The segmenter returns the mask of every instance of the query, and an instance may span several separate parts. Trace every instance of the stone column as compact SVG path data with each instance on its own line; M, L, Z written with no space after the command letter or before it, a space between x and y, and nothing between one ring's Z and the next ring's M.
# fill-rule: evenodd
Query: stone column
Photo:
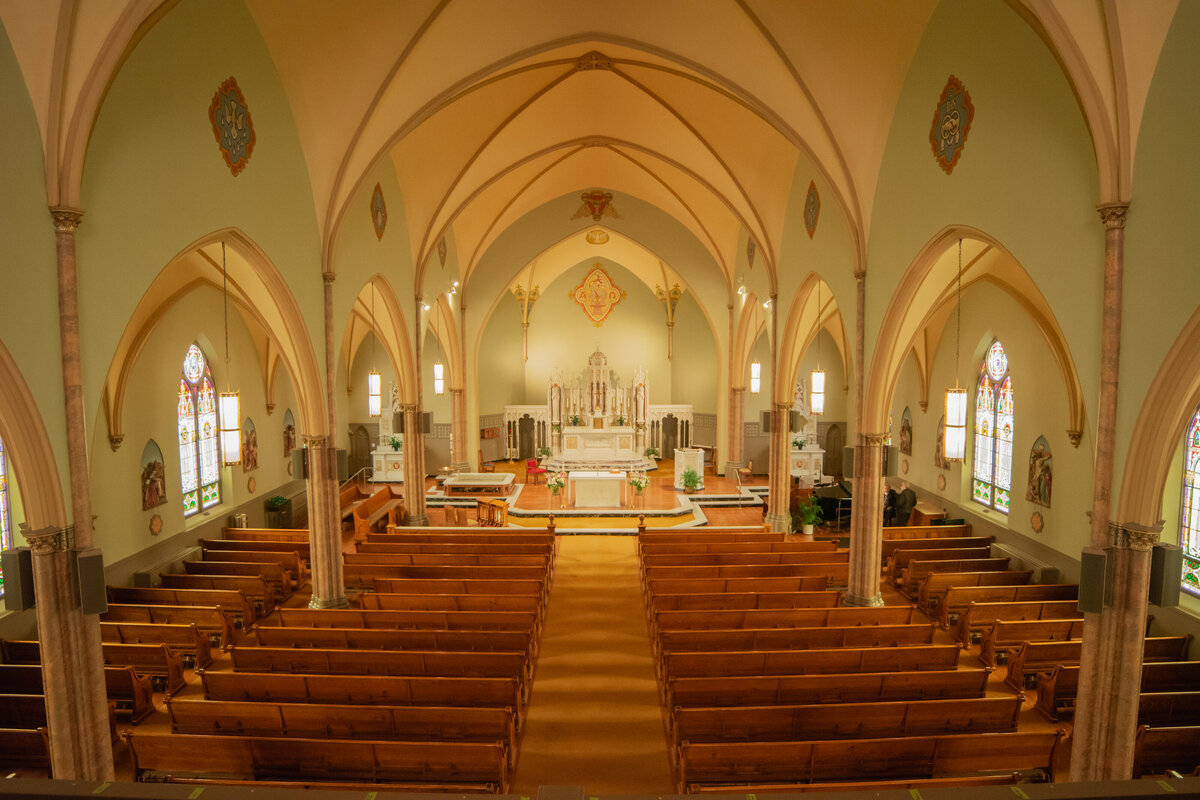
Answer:
M456 470L466 471L470 469L470 460L467 456L466 449L467 436L466 405L464 392L463 388L450 388L452 421L451 432L451 465Z
M57 779L108 781L114 780L113 755L109 736L108 711L98 617L82 615L79 603L71 538L74 530L49 527L34 532L22 523L22 531L32 550L36 611L53 773Z
M790 472L788 464L789 451L788 446L790 413L794 404L783 402L774 402L772 406L769 456L770 460L768 471L769 483L769 499L768 512L765 519L771 530L786 533L791 531L790 498Z
M853 495L850 544L850 569L848 587L843 600L846 605L863 606L878 606L883 604L880 588L881 573L883 482L882 472L886 449L887 433L860 434L855 449L853 472Z
M310 580L312 593L309 608L347 607L342 566L342 546L339 507L337 502L331 502L331 497L336 498L336 451L332 445L331 437L305 435L302 442L306 450L308 474L307 485L309 534L311 555L310 562Z
M729 395L728 432L724 473L727 478L732 478L736 476L736 470L743 465L744 447L744 437L745 387L731 387Z
M1097 208L1105 228L1105 253L1101 342L1100 387L1098 403L1090 539L1092 548L1103 548L1113 564L1113 583L1105 586L1109 602L1102 613L1085 613L1071 772L1074 781L1130 777L1138 685L1134 682L1134 718L1129 718L1124 688L1132 678L1140 682L1142 647L1148 578L1148 559L1153 540L1147 530L1129 526L1112 526L1110 518L1121 335L1124 227L1128 204L1107 204ZM1138 607L1142 616L1136 651L1129 651L1133 615Z
M404 423L404 495L408 526L424 526L430 524L425 502L425 482L424 435L421 430L420 405L408 403L400 405Z

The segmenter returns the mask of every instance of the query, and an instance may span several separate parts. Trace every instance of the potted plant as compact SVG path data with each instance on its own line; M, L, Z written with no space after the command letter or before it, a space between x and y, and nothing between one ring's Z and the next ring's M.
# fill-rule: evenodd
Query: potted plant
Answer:
M652 459L656 459L660 456L659 450L655 447L651 446L644 449L644 457Z
M805 535L812 535L816 523L823 521L822 513L816 497L810 496L799 500L793 515L793 528L798 523Z
M402 441L397 437L393 435L389 439L387 443L393 451L399 451L402 445Z
M700 485L701 481L700 475L695 469L689 468L682 473L680 477L680 481L683 485L686 493L691 494L696 492Z
M804 442L802 437L799 435L797 435L792 437L792 448L798 450L802 450L804 446Z
M576 414L571 414L568 421L571 426L577 427L581 425L581 420L580 416Z
M551 448L547 446L542 446L537 449L537 455L539 459L548 458L552 453Z
M554 423L550 426L553 433L562 433L562 425L559 423Z
M615 419L615 425L620 426L625 426L626 420L623 415L618 415Z

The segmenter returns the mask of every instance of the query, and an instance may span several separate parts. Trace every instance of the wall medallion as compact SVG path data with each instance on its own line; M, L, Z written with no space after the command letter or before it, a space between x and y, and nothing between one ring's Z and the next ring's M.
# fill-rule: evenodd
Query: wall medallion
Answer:
M1044 528L1044 520L1043 515L1039 512L1035 511L1031 516L1030 524L1032 529L1035 533L1041 533Z
M963 85L955 76L951 75L942 93L934 115L930 136L933 152L940 166L947 175L951 174L962 152L973 120L974 110L969 94Z
M902 474L908 474L909 470L909 464L908 459L902 459L900 467Z
M387 210L380 183L376 183L371 197L370 208L373 226L378 240L381 240L387 223Z
M819 193L815 185L815 181L810 181L810 185L805 202L804 213L805 227L811 240L814 236L820 212L820 200Z
M212 125L214 135L226 162L235 177L244 169L253 150L256 141L256 137L251 118L245 99L234 77L230 77L222 83L213 98L209 110L209 118Z
M603 192L597 189L580 194L583 203L570 219L577 219L591 215L593 221L599 222L603 216L609 216L618 219L623 219L612 204L613 196L611 192Z
M149 524L149 530L152 535L156 536L160 534L163 528L163 521L161 515L156 513L151 518Z
M251 493L255 492L256 488L256 479L254 476L250 476L247 481L247 490Z
M599 245L607 243L610 237L608 233L602 229L596 228L588 231L585 237L587 242L594 245Z
M944 474L939 474L937 480L937 486L940 491L944 491L947 485L946 478Z
M615 284L598 262L578 286L571 291L570 296L584 311L595 327L600 327L609 314L626 296L626 292Z

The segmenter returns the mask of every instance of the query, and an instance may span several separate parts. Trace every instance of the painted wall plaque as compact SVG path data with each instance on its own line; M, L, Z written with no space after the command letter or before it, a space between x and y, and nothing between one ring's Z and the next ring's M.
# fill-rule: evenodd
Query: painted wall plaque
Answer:
M961 155L974 117L974 108L966 88L955 76L951 75L941 94L934 116L930 136L933 153L939 165L947 175L951 174Z
M1046 507L1051 507L1052 481L1052 457L1049 445L1044 436L1039 436L1032 447L1030 454L1026 500Z
M811 240L814 236L820 212L820 200L819 193L815 185L815 181L810 181L810 186L807 193L804 211L804 217L806 229Z
M209 108L209 117L215 137L227 165L235 177L245 168L255 146L256 138L251 117L244 97L235 78L231 76L221 84L214 96Z
M626 292L615 284L598 262L578 286L572 290L570 296L582 309L596 327L600 327L612 311L626 296Z
M906 455L912 455L912 417L909 407L905 407L902 413L902 418L899 435L899 451Z
M244 421L243 426L243 434L242 463L244 472L248 472L258 468L258 446L256 429L251 418L247 417Z
M935 437L934 464L937 468L949 469L949 463L945 456L944 442L945 432L945 419L944 415L938 420Z
M378 240L381 240L386 228L388 218L386 204L383 195L381 185L376 183L371 197L370 208L373 226Z
M284 458L288 458L296 445L296 429L293 415L290 409L286 409L283 420L284 425L283 432L283 442Z
M164 460L160 448L154 440L150 439L144 447L141 458L141 489L143 510L147 510L166 503Z

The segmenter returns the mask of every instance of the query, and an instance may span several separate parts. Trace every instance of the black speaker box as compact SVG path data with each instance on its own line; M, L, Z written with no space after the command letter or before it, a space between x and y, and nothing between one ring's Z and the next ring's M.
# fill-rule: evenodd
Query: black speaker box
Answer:
M1181 586L1183 561L1182 550L1179 546L1158 542L1153 546L1151 554L1151 567L1149 591L1149 602L1160 607L1166 608L1178 606Z
M292 479L307 479L308 475L307 452L307 448L296 448L292 451L293 465Z
M108 609L107 602L106 584L102 554L99 548L87 548L89 549L75 551L75 558L81 610L84 615L105 613Z
M1107 571L1109 563L1108 553L1103 549L1088 547L1081 552L1081 568L1077 608L1084 613L1101 613L1107 601L1106 593L1108 584Z
M760 412L760 428L762 433L766 434L772 432L771 417L772 419L772 412L768 410ZM800 426L800 413L796 411L790 411L788 421L790 431L796 431Z
M339 448L336 452L336 474L339 482L346 481L349 477L348 451Z
M28 546L3 551L0 555L0 567L3 571L4 579L4 606L7 611L22 611L35 607L33 580L32 551Z

